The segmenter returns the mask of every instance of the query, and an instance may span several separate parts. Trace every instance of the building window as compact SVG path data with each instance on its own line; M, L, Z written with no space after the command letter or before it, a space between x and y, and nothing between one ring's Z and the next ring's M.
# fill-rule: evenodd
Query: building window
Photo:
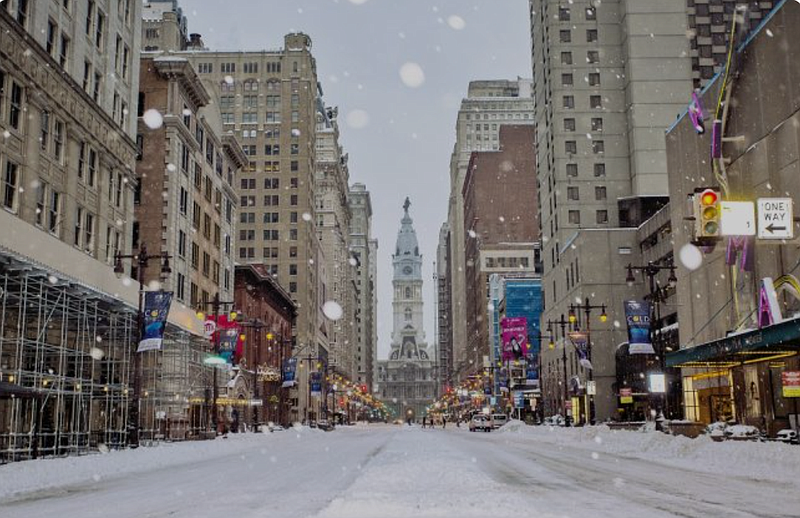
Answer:
M602 108L602 97L599 95L591 95L590 98L590 108L591 108L595 109Z
M561 75L562 81L562 85L565 86L572 86L573 84L573 75L570 73L566 73Z
M587 51L587 63L594 64L598 63L599 61L599 52L595 50L589 50L591 51Z
M61 194L53 189L51 187L50 192L48 210L48 215L47 228L49 232L56 235L60 235L61 213Z
M577 177L578 175L578 164L573 163L570 163L566 164L566 172L568 177Z
M594 154L600 154L604 153L604 141L600 140L593 140L592 143L592 150Z
M596 7L594 6L587 6L585 10L585 14L586 20L596 20Z
M608 211L606 210L597 210L596 213L596 223L599 224L604 224L608 223Z
M571 132L575 131L576 127L576 122L574 118L565 118L563 121L564 127L564 131Z
M594 131L603 131L603 119L601 118L592 118L591 121L591 130Z
M23 96L23 88L14 81L11 81L11 88L9 102L9 115L8 120L11 127L18 130L20 127L22 108Z
M600 200L606 200L607 198L607 191L605 186L596 186L595 189L595 199L599 201Z
M589 85L592 86L600 86L600 73L590 73L588 77Z
M566 95L562 97L563 101L563 108L568 109L574 109L574 96L570 95Z
M571 31L568 29L564 30L560 30L559 35L559 39L561 43L567 43L571 42Z
M577 142L573 140L567 140L569 141L565 141L565 153L570 154L576 154L577 152Z
M570 21L570 9L566 7L559 7L559 11L558 16L559 21Z
M596 42L598 39L598 33L597 29L587 29L586 34L586 41L591 43L592 42Z
M569 200L573 201L577 201L580 199L579 196L579 188L576 186L571 186L567 188L567 196Z
M580 223L580 211L576 210L570 210L568 213L569 223L572 224L579 225Z
M597 177L605 177L606 175L606 171L605 164L603 163L597 163L595 164L594 165L594 176Z
M573 61L572 52L564 51L566 52L561 52L561 64L564 65L572 65Z

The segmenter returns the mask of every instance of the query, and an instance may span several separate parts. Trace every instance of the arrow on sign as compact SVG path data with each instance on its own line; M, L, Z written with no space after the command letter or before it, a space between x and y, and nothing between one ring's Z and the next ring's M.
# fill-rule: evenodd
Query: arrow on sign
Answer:
M770 224L770 225L766 227L766 230L771 233L773 233L776 231L785 231L787 227L783 226L775 226L774 224Z

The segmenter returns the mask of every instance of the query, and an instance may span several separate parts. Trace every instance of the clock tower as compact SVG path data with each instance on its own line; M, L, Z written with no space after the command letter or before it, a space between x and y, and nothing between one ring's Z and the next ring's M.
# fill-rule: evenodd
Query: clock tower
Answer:
M388 407L394 411L396 417L411 420L419 420L426 415L428 405L435 399L434 353L428 349L423 328L423 295L422 258L412 220L409 214L411 203L407 198L403 206L404 212L393 256L393 328L389 360L378 361L378 395Z
M391 359L429 359L423 327L422 268L422 260L412 219L409 214L410 201L407 197L404 206L404 214L398 234L395 252L393 256L393 325Z

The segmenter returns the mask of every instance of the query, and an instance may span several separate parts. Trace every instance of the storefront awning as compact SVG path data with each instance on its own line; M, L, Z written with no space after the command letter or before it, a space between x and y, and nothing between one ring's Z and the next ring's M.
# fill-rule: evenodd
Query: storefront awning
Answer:
M727 368L748 363L784 357L800 353L800 318L795 318L770 326L759 329L746 331L692 347L685 348L666 355L666 367L707 367L711 366Z

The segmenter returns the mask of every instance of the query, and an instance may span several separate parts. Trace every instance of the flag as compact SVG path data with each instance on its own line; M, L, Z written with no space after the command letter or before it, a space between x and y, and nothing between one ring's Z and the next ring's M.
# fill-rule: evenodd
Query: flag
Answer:
M574 346L578 355L580 364L585 368L590 370L593 368L591 362L588 357L588 333L583 331L568 332L568 337Z
M144 300L142 334L141 339L138 345L137 352L153 350L161 350L163 342L163 337L172 297L172 292L156 291L145 292Z

